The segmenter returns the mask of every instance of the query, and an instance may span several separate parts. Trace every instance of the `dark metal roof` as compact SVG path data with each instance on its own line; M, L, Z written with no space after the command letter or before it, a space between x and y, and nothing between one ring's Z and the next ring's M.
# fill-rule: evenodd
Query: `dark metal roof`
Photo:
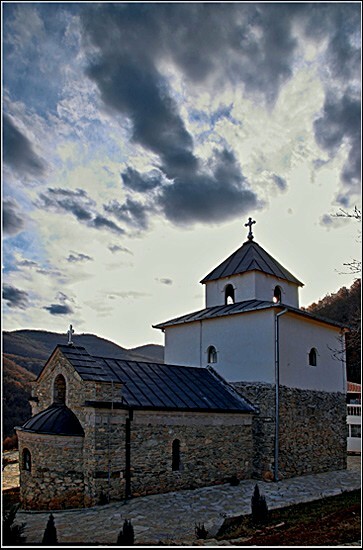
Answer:
M95 357L91 356L85 348L81 346L77 346L73 343L68 345L58 345L55 349L53 353L58 349L62 352L65 357L72 363L83 380L95 380L107 382L112 382L112 377L110 377L109 372L105 371L102 366ZM43 372L45 367L43 367L42 372ZM38 377L39 379L41 372Z
M248 240L241 247L225 260L204 278L200 283L206 283L210 281L222 278L229 277L233 275L240 274L250 271L255 270L283 279L303 287L303 284L269 254L259 245L254 241Z
M93 363L88 358L87 371L83 365L83 357L85 357L85 349L73 347L71 354L66 346L59 346L60 350L64 353L69 361L84 380L96 380L123 384L120 396L115 396L115 400L119 405L121 398L125 407L144 409L165 409L169 410L235 412L254 412L254 408L233 389L224 379L219 377L214 371L206 368L170 365L148 362L127 361L115 358L95 357Z
M24 424L20 429L24 431L56 435L65 435L84 436L84 431L76 415L65 405L54 404L46 409L35 415Z
M228 305L215 306L196 311L153 326L155 328L163 329L164 327L208 319L224 316L270 308L274 306L273 302L257 300L247 300L249 301L238 302L234 304Z
M220 317L244 313L273 308L281 310L286 308L290 312L310 319L341 328L347 327L345 325L317 315L309 313L298 308L282 304L276 304L273 302L257 300L247 300L249 301L238 302L234 304L210 307L175 318L153 326L155 328L164 329L165 327Z

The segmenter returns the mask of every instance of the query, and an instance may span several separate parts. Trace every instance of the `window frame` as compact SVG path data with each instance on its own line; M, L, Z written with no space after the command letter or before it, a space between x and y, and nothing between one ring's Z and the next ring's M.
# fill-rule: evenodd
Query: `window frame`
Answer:
M207 350L207 360L208 364L216 364L218 361L218 355L216 347L212 345L210 345Z
M314 347L312 347L309 352L308 355L308 365L314 367L316 367L318 362L317 360L318 354L317 349Z

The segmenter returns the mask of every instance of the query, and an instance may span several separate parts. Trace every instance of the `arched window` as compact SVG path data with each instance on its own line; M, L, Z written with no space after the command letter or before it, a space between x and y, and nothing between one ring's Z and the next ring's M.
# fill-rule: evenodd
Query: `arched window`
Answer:
M235 295L234 288L232 284L228 284L225 288L225 305L235 304Z
M315 348L311 348L310 352L309 353L309 365L312 366L317 366L317 351Z
M54 403L59 404L65 404L66 398L66 383L65 379L63 375L59 374L60 375L57 375L54 381L53 393L53 397Z
M213 346L209 346L208 351L208 363L217 363L217 352L215 347Z
M281 287L277 285L274 290L273 301L275 303L281 303L282 295Z
M172 470L175 471L179 471L181 466L180 455L180 441L179 439L175 439L172 443Z
M23 449L22 458L22 463L23 469L29 472L31 472L31 454L29 450L30 449L25 448Z

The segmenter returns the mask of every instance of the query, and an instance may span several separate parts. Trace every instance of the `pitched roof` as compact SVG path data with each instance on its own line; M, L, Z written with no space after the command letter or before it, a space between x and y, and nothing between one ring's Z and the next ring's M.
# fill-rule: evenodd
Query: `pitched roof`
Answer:
M84 436L84 431L76 415L65 405L52 404L51 406L35 415L27 421L24 424L20 429L24 431L56 435L69 435Z
M241 396L222 378L212 369L162 364L150 362L127 361L115 358L93 357L94 361L90 361L90 355L85 353L85 348L79 348L75 346L58 346L83 380L96 380L123 384L121 392L122 402L125 407L131 407L135 409L178 410L190 411L251 413L255 411L250 403Z
M153 328L163 329L166 327L181 324L221 317L267 309L278 309L276 310L286 309L290 312L310 319L341 328L345 328L347 325L313 314L309 313L304 310L283 304L276 304L273 302L257 300L246 300L248 301L238 302L234 304L228 305L215 306L196 311L164 322L157 325L153 325Z
M283 279L303 287L303 284L269 254L259 245L254 241L248 240L237 250L206 276L202 279L201 283L206 283L210 281L255 270Z

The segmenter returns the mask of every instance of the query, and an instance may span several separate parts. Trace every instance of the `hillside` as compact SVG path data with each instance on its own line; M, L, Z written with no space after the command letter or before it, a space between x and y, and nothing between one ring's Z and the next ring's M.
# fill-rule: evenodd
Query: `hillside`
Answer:
M328 294L321 300L316 303L311 304L306 310L310 312L347 325L351 331L346 336L347 377L349 381L361 383L361 280L357 279L349 288L343 287L336 293Z
M31 408L29 403L29 399L31 392L31 382L37 379L35 375L4 356L3 361L3 438L12 435L14 426L23 424L31 415Z

